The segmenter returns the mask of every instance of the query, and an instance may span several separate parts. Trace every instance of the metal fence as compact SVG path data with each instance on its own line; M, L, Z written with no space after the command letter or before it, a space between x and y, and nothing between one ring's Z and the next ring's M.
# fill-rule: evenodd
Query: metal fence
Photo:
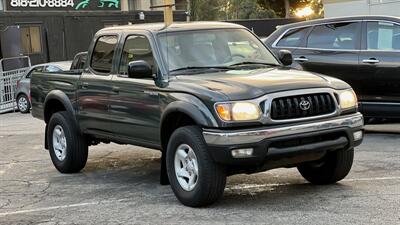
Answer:
M6 71L3 71L4 65L4 61L7 60L7 61L14 60L19 61L23 58L27 58L26 57L14 57L16 58L11 58L1 59L0 62L0 113L2 113L12 111L16 109L15 90L16 90L17 82L24 74L26 70L30 68L30 62L28 57L28 65L23 65L24 67L22 68L14 69Z

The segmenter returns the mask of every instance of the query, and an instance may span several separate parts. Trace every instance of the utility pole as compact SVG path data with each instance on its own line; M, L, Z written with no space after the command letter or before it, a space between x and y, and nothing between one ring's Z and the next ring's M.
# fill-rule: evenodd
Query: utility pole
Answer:
M172 24L173 22L173 12L172 8L174 5L172 2L172 0L164 0L164 22L166 26L168 26Z
M189 22L190 22L191 12L191 1L189 0L185 1L187 2L186 13L186 21Z
M166 27L167 27L173 23L173 7L176 4L172 3L172 0L164 0L164 4L162 5L156 6L152 6L149 8L164 8L164 22Z

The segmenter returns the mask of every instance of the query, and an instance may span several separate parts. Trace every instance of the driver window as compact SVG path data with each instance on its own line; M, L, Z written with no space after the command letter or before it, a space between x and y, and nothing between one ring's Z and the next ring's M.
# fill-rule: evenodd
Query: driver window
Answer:
M120 75L128 75L128 66L129 62L133 61L142 60L146 61L151 67L154 73L155 71L155 62L150 44L149 40L144 36L140 35L132 35L127 38L123 49L119 70Z

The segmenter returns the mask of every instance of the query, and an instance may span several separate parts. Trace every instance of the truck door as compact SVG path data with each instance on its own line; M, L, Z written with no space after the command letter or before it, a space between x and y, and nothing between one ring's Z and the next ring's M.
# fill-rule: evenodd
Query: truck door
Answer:
M97 38L96 42L94 45L88 66L83 72L79 81L78 82L77 94L78 106L78 118L82 130L89 133L100 134L106 134L112 132L110 119L108 111L109 99L112 92L111 82L114 57L118 40L118 35L104 35Z
M159 134L160 114L158 89L152 77L140 78L128 77L128 63L132 61L143 60L150 64L156 74L157 68L149 38L144 35L135 35L127 36L122 50L118 73L113 76L112 84L114 92L110 99L110 115L113 121L113 132L118 137L127 140L135 142L152 144L159 143Z

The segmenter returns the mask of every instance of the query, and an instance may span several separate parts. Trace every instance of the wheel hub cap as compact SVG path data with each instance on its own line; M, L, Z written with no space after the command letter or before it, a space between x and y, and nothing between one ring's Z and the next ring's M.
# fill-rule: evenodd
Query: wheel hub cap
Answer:
M53 150L58 160L62 161L65 160L67 147L65 134L62 127L60 125L56 125L53 130L53 136L52 134L53 144Z
M28 106L27 106L28 104L27 99L24 97L20 97L18 101L18 106L21 111L26 111Z
M181 144L177 149L175 153L174 166L177 179L181 187L186 191L190 191L194 189L197 184L198 178L198 163L197 158L193 150L189 145L185 144Z

